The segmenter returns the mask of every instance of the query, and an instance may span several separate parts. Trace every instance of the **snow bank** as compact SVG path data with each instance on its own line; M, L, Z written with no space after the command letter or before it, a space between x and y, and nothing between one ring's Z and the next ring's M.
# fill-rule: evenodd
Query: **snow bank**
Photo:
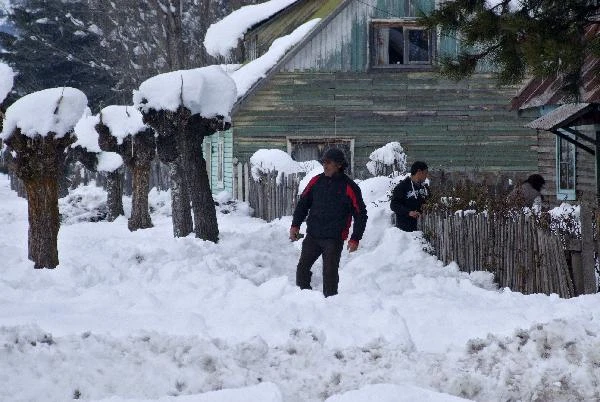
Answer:
M0 62L0 104L4 101L6 97L12 89L14 82L14 78L15 74L11 67L4 63Z
M99 117L104 125L108 127L112 136L116 137L119 144L123 143L123 139L129 135L135 135L149 128L143 122L143 117L139 110L132 106L111 105L102 109Z
M243 66L231 74L236 84L238 92L238 98L242 97L252 86L256 82L266 74L288 50L301 40L321 19L314 19L298 27L290 34L276 39L271 45L269 49L265 54Z
M87 106L87 98L84 93L77 89L68 87L62 87L43 90L24 96L11 105L6 111L3 129L0 138L5 139L10 137L17 128L21 130L22 134L32 138L37 135L45 136L50 133L55 133L57 138L60 138L73 129L76 124L83 115Z
M236 84L221 66L214 65L206 67L188 70L180 70L162 74L152 77L141 84L138 90L134 90L133 98L135 106L143 112L153 109L160 110L176 111L182 104L194 114L199 114L206 118L213 118L219 115L228 118L232 107L237 97Z
M260 4L244 6L230 14L221 20L209 26L205 36L204 43L205 48L208 53L213 56L222 56L227 57L230 51L238 46L238 42L249 29L254 25L268 18L292 4L298 0L271 0Z

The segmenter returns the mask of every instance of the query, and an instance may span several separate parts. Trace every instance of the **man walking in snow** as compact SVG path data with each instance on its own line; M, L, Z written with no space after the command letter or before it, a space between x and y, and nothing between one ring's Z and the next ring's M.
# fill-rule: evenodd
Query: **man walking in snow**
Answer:
M322 159L324 172L312 178L301 195L293 215L293 219L289 234L290 238L293 242L299 238L299 230L302 223L307 216L307 234L302 244L301 255L297 266L296 283L301 289L311 289L312 264L322 255L323 263L323 292L326 297L337 294L339 278L338 269L344 242L348 236L351 222L353 217L354 221L353 233L348 242L347 249L351 252L356 250L364 232L367 220L367 211L358 185L347 176L344 171L348 164L342 151L335 148L328 149Z
M428 196L428 189L423 184L428 176L428 167L425 162L417 161L411 165L411 175L399 183L393 190L391 200L390 207L396 215L396 226L402 230L408 232L412 232L417 230L417 223L422 211L422 207Z

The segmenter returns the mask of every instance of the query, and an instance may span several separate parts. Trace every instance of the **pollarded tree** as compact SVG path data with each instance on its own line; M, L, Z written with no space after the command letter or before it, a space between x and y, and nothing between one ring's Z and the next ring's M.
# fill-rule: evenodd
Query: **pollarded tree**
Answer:
M154 128L158 135L157 148L159 157L171 166L173 221L175 236L187 235L176 219L189 216L189 204L184 197L191 197L194 216L196 237L214 242L218 242L218 228L215 209L202 152L202 143L205 136L210 135L219 129L226 129L231 109L237 96L236 84L220 66L211 66L203 68L176 71L152 77L141 84L139 90L134 91L134 102L143 114L145 122Z
M154 130L150 127L143 123L142 114L132 106L125 106L111 105L101 110L99 117L99 122L95 127L99 134L99 146L104 151L115 152L120 155L128 168L132 171L133 181L132 208L131 215L128 221L128 227L130 231L153 227L148 207L149 184L151 163L155 155L155 145Z
M122 157L118 153L102 151L99 144L99 135L95 128L100 122L99 116L88 113L79 120L74 129L74 133L77 139L71 146L69 150L69 158L81 162L86 169L95 172L103 172L106 176L107 181L106 185L107 189L107 220L111 222L120 216L124 216L122 197L123 193L122 176L119 170L123 163Z
M54 268L59 264L57 243L57 239L60 223L58 205L58 180L63 171L65 159L65 149L75 141L73 128L86 109L87 99L84 93L74 88L66 87L48 89L27 95L19 99L7 109L2 132L0 136L15 156L10 167L24 183L28 197L29 231L28 241L29 247L28 257L34 262L34 268Z
M500 84L509 84L518 83L528 76L540 77L559 76L563 77L564 90L576 94L578 90L584 64L585 57L589 55L600 56L600 37L596 35L587 35L588 30L600 24L599 15L600 9L597 1L571 0L456 0L441 2L439 7L421 22L428 26L454 36L459 40L461 51L455 56L451 55L441 58L441 73L452 78L460 79L473 74L480 62L492 62L498 69L498 79Z

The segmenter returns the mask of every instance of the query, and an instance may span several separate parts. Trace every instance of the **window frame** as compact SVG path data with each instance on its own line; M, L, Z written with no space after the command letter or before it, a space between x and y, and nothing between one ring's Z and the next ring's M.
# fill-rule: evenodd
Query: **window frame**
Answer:
M309 143L322 144L325 149L329 145L337 143L344 143L348 145L350 156L350 160L348 160L349 165L346 172L351 176L354 174L354 153L355 139L350 137L332 137L310 136L289 136L286 138L287 146L287 153L291 156L294 148L294 144L303 143Z
M401 18L399 19L371 19L369 22L369 41L368 45L369 61L369 68L375 70L384 70L388 69L403 70L417 69L424 70L433 70L437 45L436 40L436 32L427 29L418 23L415 18ZM407 32L411 30L421 30L427 32L428 46L428 61L416 61L403 64L374 64L377 57L376 50L375 41L377 29L386 28L398 28L403 27L403 56L405 59L409 51L410 42L407 39Z
M555 148L556 154L555 162L556 180L556 196L559 201L571 201L576 200L577 174L577 166L576 162L577 158L577 149L575 144L569 142L558 136L556 136L556 144ZM568 155L573 155L572 161L566 161L571 165L566 169L570 168L572 171L572 180L573 188L561 188L561 175L563 168L563 163L561 159L561 155L563 151L563 146L568 147L567 151ZM562 134L573 137L570 133L565 132L561 130Z

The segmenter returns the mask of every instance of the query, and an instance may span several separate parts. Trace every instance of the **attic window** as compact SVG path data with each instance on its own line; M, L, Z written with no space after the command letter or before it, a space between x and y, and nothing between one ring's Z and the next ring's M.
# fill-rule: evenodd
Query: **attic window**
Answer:
M414 21L373 21L371 28L371 66L378 68L386 68L393 67L397 68L421 66L431 64L432 54L432 40L430 31L416 25Z

